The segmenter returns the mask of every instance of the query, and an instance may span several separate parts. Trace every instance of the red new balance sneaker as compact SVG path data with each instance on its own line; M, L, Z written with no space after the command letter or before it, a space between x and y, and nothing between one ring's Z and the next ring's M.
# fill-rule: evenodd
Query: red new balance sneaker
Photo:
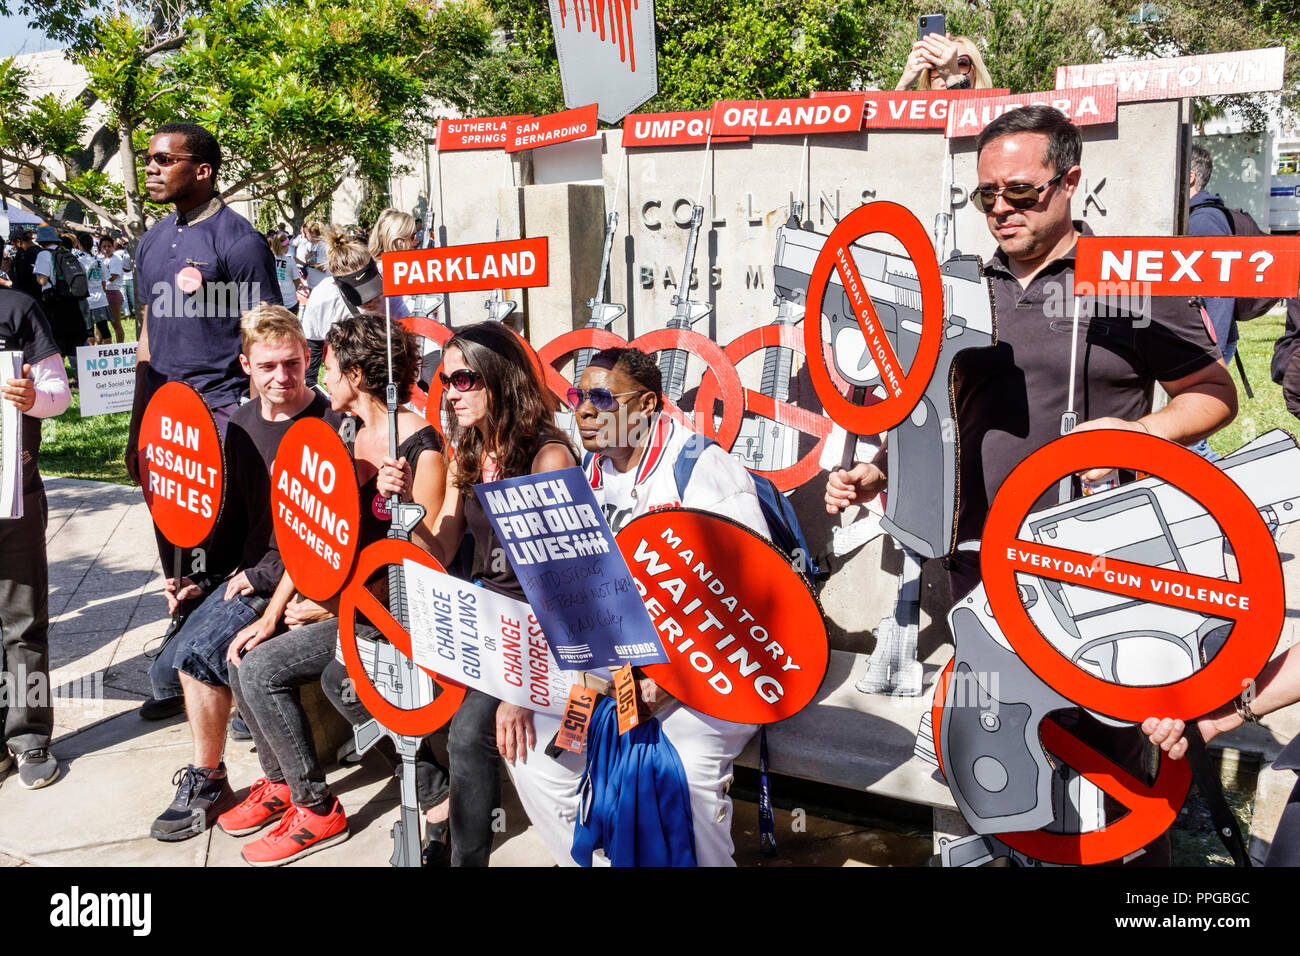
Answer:
M257 831L285 812L291 805L290 788L283 782L273 782L260 777L253 785L246 799L219 817L218 824L223 831L232 836L243 836Z
M274 829L264 837L245 846L241 852L246 862L255 866L276 866L288 863L347 839L349 835L346 819L341 804L332 797L332 809L325 815L315 814L309 809L293 805Z

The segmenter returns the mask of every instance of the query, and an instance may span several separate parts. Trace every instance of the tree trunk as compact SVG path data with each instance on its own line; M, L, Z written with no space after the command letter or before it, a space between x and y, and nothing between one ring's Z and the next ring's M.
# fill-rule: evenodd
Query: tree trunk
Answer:
M144 206L139 190L137 159L133 149L131 131L122 125L118 130L119 142L118 152L122 168L125 204L124 226L129 240L133 243L139 240L146 230Z

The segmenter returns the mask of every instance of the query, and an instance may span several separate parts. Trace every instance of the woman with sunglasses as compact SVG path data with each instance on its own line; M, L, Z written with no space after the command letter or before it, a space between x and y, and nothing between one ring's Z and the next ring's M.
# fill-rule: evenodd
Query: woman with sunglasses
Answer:
M992 89L993 82L975 43L968 37L931 33L913 44L905 69L896 87L900 91L909 89L926 90Z
M521 340L505 324L489 321L463 328L446 343L440 379L445 388L446 435L455 452L431 552L445 564L455 555L467 531L474 541L473 579L481 586L522 601L527 599L472 487L479 483L572 467L578 461L566 435L554 422L555 404ZM525 759L536 743L532 712L470 689L451 722L449 733L451 865L456 866L487 866L493 838L493 814L501 799L500 757Z

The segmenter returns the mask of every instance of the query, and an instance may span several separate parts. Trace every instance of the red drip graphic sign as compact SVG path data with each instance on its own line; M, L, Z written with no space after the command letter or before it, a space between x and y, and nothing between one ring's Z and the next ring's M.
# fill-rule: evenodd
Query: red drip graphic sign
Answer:
M865 93L838 93L820 97L805 99L741 101L716 101L712 110L713 130L718 135L752 136L757 135L780 135L853 132L860 130L862 124Z
M624 119L622 145L626 147L639 147L704 144L709 141L712 122L712 111L687 111L683 112L631 114ZM711 136L713 144L748 141L748 136Z
M464 119L445 119L438 122L436 135L437 149L442 152L505 147L509 133L516 122L531 118L531 114L520 114L511 116Z
M1046 105L1057 109L1078 126L1115 123L1117 114L1116 88L1112 86L1091 87L968 100L955 105L949 110L946 131L948 137L976 136L995 119L1011 110L1030 105Z
M308 417L293 424L282 438L272 465L271 508L277 542L285 567L297 590L313 601L322 602L336 596L346 581L356 557L360 517L359 491L350 454L339 435L322 419Z
M586 138L595 134L597 130L597 105L591 105L539 117L532 117L514 122L509 131L505 148L507 153L514 152Z
M224 489L224 462L219 433L210 411L198 392L184 383L172 382L162 386L149 401L141 421L138 443L139 472L146 502L154 522L165 538L178 548L196 547L208 538L217 523Z
M1075 295L1100 295L1122 291L1132 294L1240 297L1293 297L1300 286L1300 237L1114 237L1082 236L1078 242L1075 277Z
M812 701L825 676L829 653L824 620L813 592L780 551L745 527L717 515L688 509L672 509L648 514L631 521L617 534L617 541L666 650L670 663L643 667L644 672L674 697L713 717L743 723L767 723L787 718Z
M1204 55L1058 67L1056 73L1056 89L1104 85L1115 85L1118 102L1173 99L1188 97L1274 91L1283 88L1285 48L1273 48Z
M1280 633L1285 611L1282 572L1274 542L1256 507L1232 479L1199 456L1178 445L1142 433L1100 430L1073 433L1044 446L1019 465L1002 485L989 512L981 542L981 571L991 610L1010 645L1040 679L1077 704L1113 718L1137 722L1155 714L1188 720L1210 711L1239 694L1267 663ZM1202 505L1223 532L1237 562L1239 580L1232 581L1069 550L1021 538L1027 506L1062 476L1097 466L1143 471L1169 482ZM1154 686L1125 686L1092 676L1057 651L1032 622L1022 602L1017 583L1018 572L1231 621L1234 627L1225 644L1203 668L1176 683Z
M626 62L631 73L636 71L636 55L633 29L633 10L640 6L640 0L558 0L561 30L571 27L580 34L584 28L593 33L598 31L601 41L607 40L607 24L609 43L617 43L620 61ZM573 7L571 18L569 8L570 2Z
M386 296L534 287L545 286L549 281L547 236L514 240L383 253L383 289Z

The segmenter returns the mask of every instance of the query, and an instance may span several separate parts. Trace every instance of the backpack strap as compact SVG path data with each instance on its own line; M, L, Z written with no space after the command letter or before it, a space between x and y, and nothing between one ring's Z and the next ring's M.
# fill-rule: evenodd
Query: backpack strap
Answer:
M684 499L687 486L700 457L710 447L718 443L699 433L691 433L684 445L681 452L674 463L673 472L679 499Z

